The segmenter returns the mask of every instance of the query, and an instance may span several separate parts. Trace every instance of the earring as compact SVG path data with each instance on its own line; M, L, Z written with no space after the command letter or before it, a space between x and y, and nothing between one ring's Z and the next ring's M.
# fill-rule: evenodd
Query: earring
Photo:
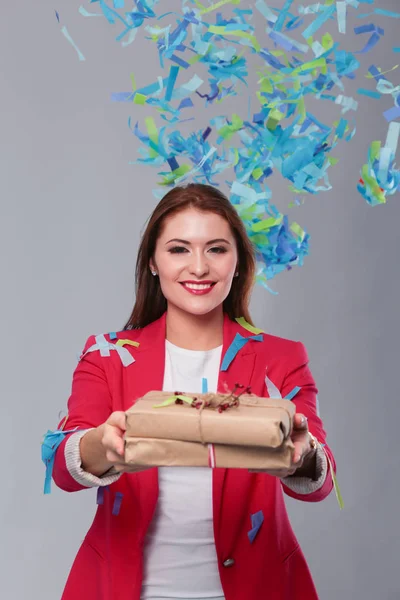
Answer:
M151 270L151 274L154 276L158 275L157 274L157 272L153 270Z
M234 277L238 277L239 276L239 272L236 272L234 275Z

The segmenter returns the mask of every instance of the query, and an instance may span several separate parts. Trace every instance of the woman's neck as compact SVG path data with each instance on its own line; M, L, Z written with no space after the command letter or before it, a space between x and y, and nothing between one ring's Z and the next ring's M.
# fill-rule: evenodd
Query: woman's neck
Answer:
M174 345L190 350L201 350L206 351L220 346L223 342L223 324L224 318L222 306L204 315L194 315L181 310L176 307L169 306L167 310L166 321L166 339Z

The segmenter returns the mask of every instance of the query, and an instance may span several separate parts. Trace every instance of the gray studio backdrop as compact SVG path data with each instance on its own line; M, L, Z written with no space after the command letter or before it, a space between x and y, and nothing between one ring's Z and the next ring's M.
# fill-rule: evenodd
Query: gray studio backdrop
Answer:
M1 236L1 378L2 382L0 532L0 597L9 600L57 600L78 547L95 512L95 490L70 495L53 488L51 496L43 496L44 467L40 459L41 436L56 425L59 412L65 408L76 358L89 334L120 329L132 308L134 263L141 230L156 202L151 192L157 180L156 170L127 164L137 157L138 140L127 130L127 117L144 120L145 108L110 103L110 92L129 90L131 71L139 85L149 84L161 74L156 49L140 32L134 44L123 50L114 40L116 33L103 19L85 19L78 14L79 2L4 2L0 20L1 102ZM270 285L280 294L275 296L257 287L251 309L256 324L271 333L305 342L318 385L321 411L335 456L346 510L340 512L333 493L326 501L315 505L286 500L293 524L310 565L322 600L395 600L400 598L399 571L398 466L399 278L399 195L390 198L386 206L370 208L356 191L356 183L371 140L386 138L387 126L381 112L392 105L390 97L381 103L360 96L355 139L334 152L341 160L331 171L332 191L307 198L303 206L289 209L289 215L311 233L311 253L304 265L276 278ZM400 21L377 17L371 20L385 27L385 36L373 55L360 56L363 74L372 62L387 70L397 62L391 46L400 45ZM285 213L293 196L278 173L271 180L276 205ZM82 63L61 33L54 8L87 58ZM339 114L336 106L327 103L312 109L329 123ZM351 31L360 21L350 18L347 45L354 51L366 42ZM247 109L245 95L219 107L224 114ZM195 126L199 128L215 113L199 108ZM372 86L368 79L347 85L346 92L351 96L359 86ZM378 5L391 10L400 9L399 0L386 0ZM181 3L167 1L164 10L179 9ZM340 38L334 21L324 28ZM398 70L389 77L399 84ZM283 6L283 0L274 0L274 6Z

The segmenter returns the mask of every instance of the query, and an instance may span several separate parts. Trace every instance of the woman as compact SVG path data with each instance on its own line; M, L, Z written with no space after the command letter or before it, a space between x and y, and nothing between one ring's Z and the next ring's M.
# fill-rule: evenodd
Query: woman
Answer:
M68 492L99 486L97 514L76 558L64 591L63 600L162 600L166 599L263 600L310 600L318 598L310 573L288 520L282 493L311 503L324 499L333 488L328 455L334 468L333 458L325 444L325 433L316 409L316 387L307 365L307 356L303 344L264 334L261 339L253 339L248 308L255 270L253 250L242 222L227 198L219 190L207 185L192 184L169 191L154 210L141 241L136 268L136 304L123 332L89 337L74 375L66 428L69 432L56 452L53 477L57 485ZM149 390L202 392L202 379L207 379L209 392L231 390L238 381L258 396L287 395L297 386L301 388L292 401L297 405L293 436L295 450L292 467L278 475L241 469L153 468L129 472L124 462L124 411ZM227 370L221 368L223 359L237 334L250 339L236 353Z

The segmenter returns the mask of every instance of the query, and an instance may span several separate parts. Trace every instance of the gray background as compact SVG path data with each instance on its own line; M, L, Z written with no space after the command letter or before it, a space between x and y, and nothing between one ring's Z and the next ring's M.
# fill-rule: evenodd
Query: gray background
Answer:
M56 6L48 0L37 3L4 3L0 24L1 98L1 213L0 258L2 266L1 321L2 409L2 492L0 496L1 598L54 600L59 598L68 570L95 511L95 491L69 495L54 488L50 497L42 494L44 471L40 458L41 435L56 425L59 412L65 408L76 358L88 334L120 329L132 308L134 263L141 228L156 202L151 193L157 179L156 170L127 164L137 157L137 141L125 125L129 114L143 120L148 110L110 103L110 92L129 90L129 72L134 71L138 85L150 84L161 71L155 47L140 34L132 46L124 50L114 41L114 32L104 19L86 20L77 13L78 2ZM398 250L400 209L399 196L389 197L387 205L371 209L355 190L360 167L365 161L368 145L374 139L386 139L387 125L381 113L392 105L390 96L380 102L360 97L357 138L333 152L341 161L330 173L333 190L317 197L309 196L304 206L290 209L289 214L312 234L311 254L304 265L278 277L270 285L280 293L276 297L257 287L251 309L256 324L272 333L305 342L320 391L321 410L336 459L346 509L340 513L333 493L325 502L314 505L287 500L292 522L308 560L322 599L394 600L400 597L398 578L399 523L397 507L398 479L398 425L399 295ZM364 55L358 83L345 87L350 96L358 86L373 86L361 76L372 62L387 70L400 58L390 50L399 43L400 21L377 17L371 20L384 26L387 33L372 55ZM285 213L292 197L279 173L271 180L276 205ZM61 34L54 15L55 7L88 60L80 64L74 51ZM349 19L347 48L360 49L366 40L351 33L351 26L372 21ZM330 123L338 112L334 105L324 104L315 108ZM242 104L241 97L224 108L225 115ZM378 4L392 10L400 9L398 0ZM204 125L204 111L199 110L196 128ZM333 21L327 28L340 38ZM398 84L399 70L388 76ZM165 9L178 8L179 2L169 2Z

